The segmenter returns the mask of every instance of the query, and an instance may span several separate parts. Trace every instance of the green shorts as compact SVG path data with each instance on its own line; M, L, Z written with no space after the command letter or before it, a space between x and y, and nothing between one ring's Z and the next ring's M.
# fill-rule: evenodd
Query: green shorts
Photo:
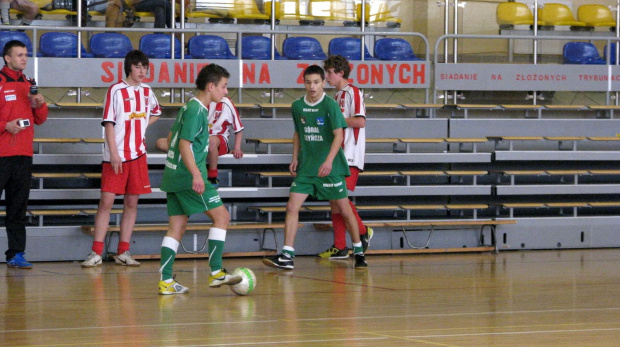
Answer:
M206 186L208 187L201 196L191 189L177 192L167 192L167 210L169 216L181 215L185 215L189 216L198 213L203 213L206 211L211 210L223 205L222 201L216 190L208 185Z
M301 176L303 177L295 177L291 186L290 191L296 193L307 194L319 200L337 200L349 197L348 196L346 184L344 176L311 177Z

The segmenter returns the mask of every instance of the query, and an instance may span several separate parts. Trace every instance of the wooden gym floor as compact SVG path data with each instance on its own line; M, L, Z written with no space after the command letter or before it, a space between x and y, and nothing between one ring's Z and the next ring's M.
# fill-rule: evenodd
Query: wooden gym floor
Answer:
M295 271L280 271L263 266L259 258L225 259L225 266L230 270L243 265L253 269L259 282L256 291L247 297L236 296L227 288L207 289L207 260L179 260L175 265L178 281L191 289L187 295L157 296L158 261L145 261L140 268L126 268L107 263L97 269L81 269L78 263L36 263L33 270L0 269L0 346L358 346L607 346L620 345L620 249L599 250L522 251L493 254L447 254L395 256L368 256L368 270L354 270L351 261L328 262L310 257L297 257Z

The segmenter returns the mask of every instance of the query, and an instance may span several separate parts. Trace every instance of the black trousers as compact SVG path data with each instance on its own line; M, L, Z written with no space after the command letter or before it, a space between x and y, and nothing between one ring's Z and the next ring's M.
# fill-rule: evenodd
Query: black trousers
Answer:
M172 28L171 17L172 10L171 5L171 0L143 0L135 5L135 10L138 12L150 12L154 13L154 28L165 28L166 25L168 28Z
M9 157L0 157L0 197L5 191L6 217L5 224L8 241L8 250L5 252L7 261L9 260L19 252L24 252L26 245L26 214L28 203L31 183L32 157L28 156L11 156Z

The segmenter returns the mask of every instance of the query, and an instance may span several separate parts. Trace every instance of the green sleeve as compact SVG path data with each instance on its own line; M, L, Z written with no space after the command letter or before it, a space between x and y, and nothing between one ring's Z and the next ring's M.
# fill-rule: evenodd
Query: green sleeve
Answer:
M179 138L187 140L193 143L197 134L200 132L200 128L204 123L201 119L200 107L197 103L191 102L187 104L187 109L183 112L181 121L182 123L181 129L179 134Z
M347 124L339 106L336 101L330 99L330 102L328 104L328 111L329 115L330 123L332 127L332 131L339 128L347 128Z

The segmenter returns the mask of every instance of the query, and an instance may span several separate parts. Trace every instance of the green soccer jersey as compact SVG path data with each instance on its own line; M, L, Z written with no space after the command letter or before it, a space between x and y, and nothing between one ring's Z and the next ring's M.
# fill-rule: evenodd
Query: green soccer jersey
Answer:
M187 104L180 109L172 128L172 135L168 152L161 186L161 190L167 192L175 192L192 189L192 175L185 165L181 157L179 146L180 139L184 139L192 143L192 149L194 160L202 175L204 181L207 182L206 159L208 152L209 137L208 118L208 110L197 98L192 98Z
M347 128L346 122L340 108L335 100L326 96L324 93L321 99L313 104L309 104L305 96L293 102L292 107L292 114L295 126L295 130L299 136L300 144L300 150L298 158L297 176L318 176L318 171L320 166L325 160L330 150L334 137L333 130L340 128ZM330 176L349 176L350 173L348 165L342 149L340 149L333 161Z

